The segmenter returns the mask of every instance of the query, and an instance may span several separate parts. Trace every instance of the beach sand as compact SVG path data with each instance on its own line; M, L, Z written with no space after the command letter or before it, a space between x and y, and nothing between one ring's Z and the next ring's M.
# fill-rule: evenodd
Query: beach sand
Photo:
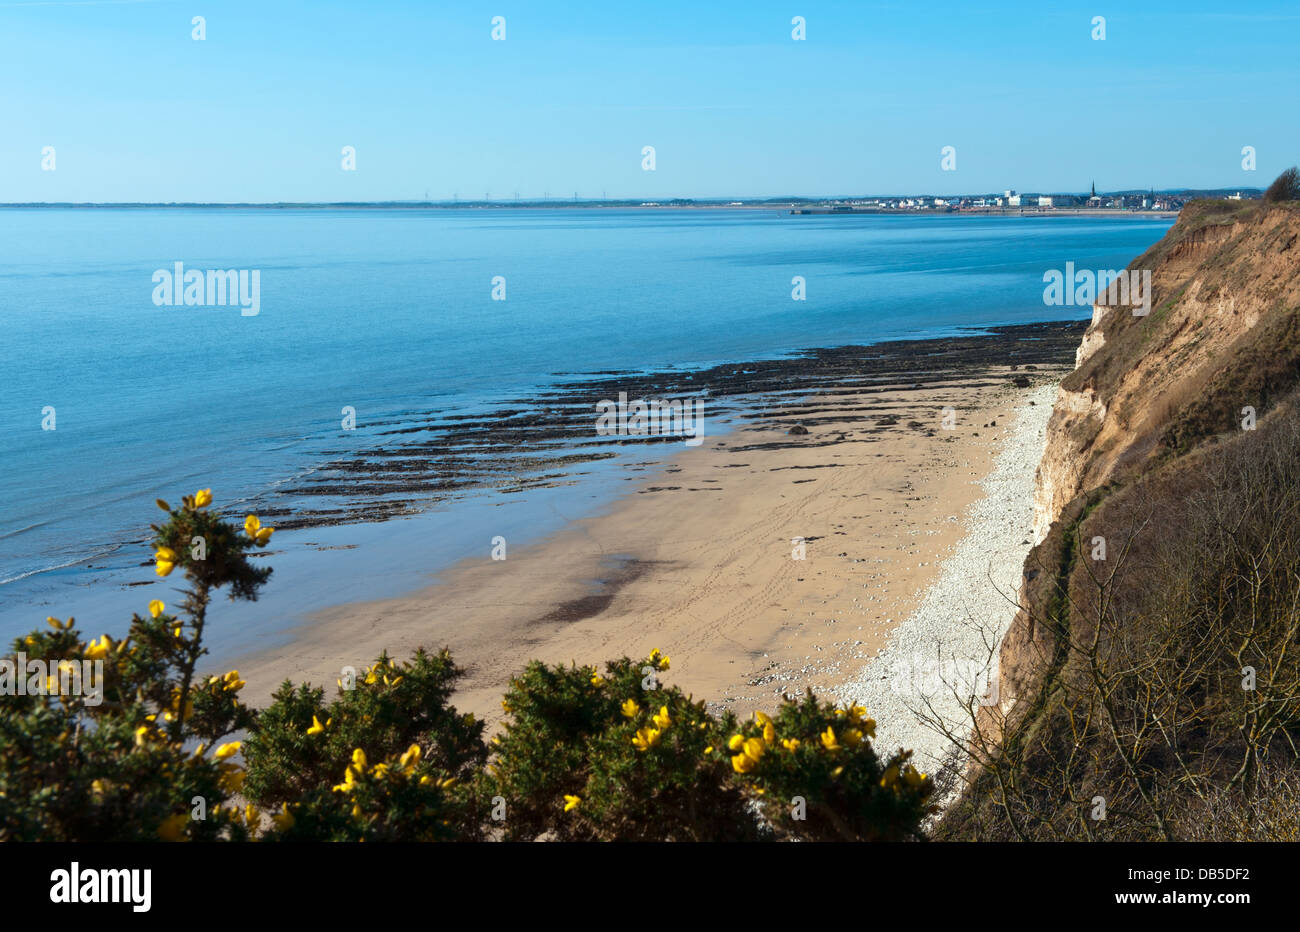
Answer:
M423 590L396 598L337 606L310 616L290 646L238 659L238 666L249 685L246 698L261 706L283 679L323 684L331 695L343 666L366 667L384 649L400 659L418 647L447 648L467 671L453 703L495 723L508 680L531 659L594 665L624 655L641 658L657 647L673 659L667 681L719 707L772 709L780 695L810 687L831 697L860 675L935 582L940 563L964 537L966 511L978 498L1016 413L1062 372L1046 366L1033 374L1036 388L1014 387L1010 366L990 366L985 371L921 388L902 384L868 392L825 392L732 421L730 432L678 453L651 475L629 476L629 493L604 513L572 523L549 538L493 561L485 540L482 558L460 562ZM791 417L808 424L808 435L790 436ZM955 427L943 428L944 407L954 408ZM807 557L796 560L797 538L803 538Z

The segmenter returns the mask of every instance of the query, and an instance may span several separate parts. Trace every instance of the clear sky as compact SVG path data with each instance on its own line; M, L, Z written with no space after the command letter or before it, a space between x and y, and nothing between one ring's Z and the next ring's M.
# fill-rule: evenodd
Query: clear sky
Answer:
M1147 187L1263 186L1300 158L1300 3L1184 0L992 3L737 2L493 0L489 3L310 0L185 0L0 2L0 201L304 201L535 197L685 197L984 192L1004 189L1069 192ZM1256 148L1257 171L1242 171L1242 147ZM956 171L940 170L944 146L956 148ZM642 171L642 147L655 146L656 171ZM356 149L356 171L341 169L343 146ZM491 39L493 16L506 19L506 40ZM206 39L191 38L195 15L206 17ZM42 149L54 146L55 171L42 171ZM1092 39L1094 16L1105 16L1106 39ZM806 40L791 39L795 15L806 21Z

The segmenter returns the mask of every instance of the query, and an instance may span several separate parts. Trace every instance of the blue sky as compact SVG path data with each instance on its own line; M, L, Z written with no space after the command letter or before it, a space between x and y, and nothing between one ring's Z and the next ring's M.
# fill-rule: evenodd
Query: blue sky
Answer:
M159 0L155 2L0 2L0 201L310 201L521 197L685 197L1085 190L1093 178L1099 188L1261 186L1300 158L1295 92L1300 83L1300 6L1293 2L894 3L754 2L547 3L498 0L488 3ZM1257 152L1257 171L1242 171L1241 149L1250 144ZM957 171L940 170L942 147L956 147ZM341 170L341 148L356 147L357 171ZM656 148L656 171L642 171L642 146ZM506 18L506 41L491 40L491 19ZM791 40L792 17L805 18L807 40ZM195 14L206 17L206 40L190 38ZM1091 39L1093 16L1106 17L1106 40ZM45 146L55 147L55 171L40 169Z

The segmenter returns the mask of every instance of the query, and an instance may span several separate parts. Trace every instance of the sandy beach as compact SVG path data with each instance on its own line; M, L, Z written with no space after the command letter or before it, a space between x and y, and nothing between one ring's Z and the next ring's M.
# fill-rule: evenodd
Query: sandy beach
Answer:
M782 693L812 689L836 696L879 654L937 581L940 566L967 534L967 511L986 493L982 485L1026 409L1043 404L1043 388L1064 370L1039 364L1032 373L994 365L925 384L883 384L867 390L826 391L726 419L726 432L682 451L646 475L628 475L629 493L603 514L570 523L564 531L493 561L486 540L482 559L462 561L421 591L394 598L332 607L307 619L290 647L238 659L252 702L261 705L284 678L331 686L344 666L366 666L384 649L403 657L418 647L448 647L468 673L454 699L457 706L495 722L501 715L499 699L510 677L530 659L596 664L622 655L641 656L658 647L673 659L669 680L718 707L771 708ZM807 425L808 434L790 434L795 423Z

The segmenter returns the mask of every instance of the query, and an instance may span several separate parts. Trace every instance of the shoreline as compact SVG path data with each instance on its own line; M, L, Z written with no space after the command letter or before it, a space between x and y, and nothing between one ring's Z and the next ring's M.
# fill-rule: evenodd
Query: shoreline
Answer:
M837 379L802 393L791 387L730 416L730 432L674 455L647 474L628 476L632 488L611 506L494 562L488 555L461 561L414 593L317 610L291 632L288 646L239 656L235 665L250 684L249 700L260 706L284 679L327 686L345 666L367 667L383 649L401 658L420 646L449 649L467 674L452 700L458 707L495 723L500 717L499 700L511 677L531 661L596 663L657 648L674 658L670 680L719 708L734 707L740 715L808 686L829 697L851 682L878 653L936 580L939 564L965 535L964 514L981 496L981 483L993 469L1007 421L1033 390L1011 380L1052 381L1072 365L1071 339L1050 350L1039 346L1033 373L1003 359L990 359L936 376L913 365L887 365L885 374L861 371L851 385ZM940 425L946 406L959 412L951 432ZM1007 347L990 338L984 355L996 356ZM805 560L795 559L795 538L804 538ZM788 433L794 424L807 424L807 436Z
M681 437L598 436L593 429L595 402L627 392L631 397L700 399L706 407L706 436L732 423L781 425L765 446L830 447L830 440L784 437L783 430L805 419L814 431L841 406L859 404L865 414L876 395L903 387L931 390L973 376L988 364L1031 368L1072 357L1086 320L960 328L948 333L794 350L685 368L555 373L552 383L529 392L505 392L476 408L449 411L415 407L401 419L383 419L267 494L229 507L255 512L283 532L274 550L258 554L277 568L274 584L257 602L228 604L212 633L212 663L293 647L291 639L311 636L308 614L343 603L415 592L461 557L486 554L491 537L505 535L513 546L553 534L574 517L590 516L627 495L630 485L650 474L681 449ZM172 584L140 573L141 563L128 555L118 562L87 560L68 591L31 598L25 610L92 618L126 617L151 597L174 601ZM18 608L0 615L17 634L30 629ZM882 421L857 426L876 438L892 430ZM827 396L823 413L803 401L821 393ZM19 585L39 589L40 575Z

